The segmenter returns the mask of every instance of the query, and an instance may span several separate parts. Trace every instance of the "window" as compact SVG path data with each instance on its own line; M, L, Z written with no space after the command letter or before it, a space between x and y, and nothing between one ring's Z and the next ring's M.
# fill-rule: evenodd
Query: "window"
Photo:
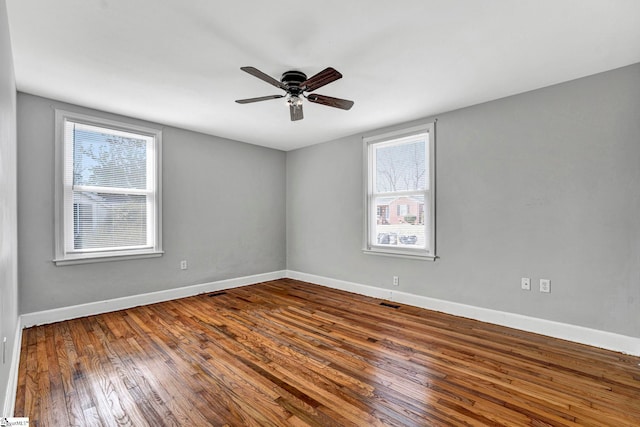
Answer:
M160 191L161 131L63 111L56 109L56 211L55 220L57 229L55 263L59 265L120 259L158 256L162 255L161 240L161 196Z
M398 211L398 216L404 216L409 214L409 205L403 204L405 205L397 205Z
M424 125L385 134L363 138L366 177L364 250L367 253L425 259L435 259L435 169L434 122Z

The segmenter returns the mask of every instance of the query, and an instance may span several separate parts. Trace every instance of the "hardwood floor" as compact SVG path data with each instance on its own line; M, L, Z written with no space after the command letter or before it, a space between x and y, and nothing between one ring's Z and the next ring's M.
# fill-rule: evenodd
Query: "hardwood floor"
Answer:
M24 330L15 416L30 416L31 426L283 426L438 426L442 425L575 426L640 426L640 358L398 304L396 308L379 304L383 301L293 280L285 279L28 329Z

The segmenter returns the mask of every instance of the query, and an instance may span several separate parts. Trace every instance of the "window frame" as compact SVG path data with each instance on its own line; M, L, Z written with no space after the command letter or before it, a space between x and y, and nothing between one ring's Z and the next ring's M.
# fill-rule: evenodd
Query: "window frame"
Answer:
M55 257L52 261L58 266L77 264L145 258L163 256L162 245L162 130L104 118L59 109L55 109L55 210L54 214L55 234ZM147 232L152 244L137 248L105 249L77 251L68 249L73 247L74 229L73 215L74 210L72 180L73 172L73 161L70 162L71 171L69 170L67 158L73 148L67 142L65 131L67 122L100 127L116 132L124 132L136 134L152 139L153 150L152 151L153 159L147 158L147 168L153 169L147 173L151 179L147 189L141 192L151 196L147 198L148 209L152 212L147 216Z
M436 175L435 154L435 121L428 123L374 135L363 137L363 174L364 190L363 253L368 254L424 260L436 260L436 184L435 179ZM429 184L424 191L400 191L380 193L374 193L374 175L376 170L374 148L377 145L410 138L427 133L427 145L429 180ZM425 196L425 210L428 205L430 214L428 220L424 222L425 232L429 237L426 248L394 247L378 244L375 238L377 207L374 199L382 194L387 195L396 194L400 196L407 196L414 195L419 192Z

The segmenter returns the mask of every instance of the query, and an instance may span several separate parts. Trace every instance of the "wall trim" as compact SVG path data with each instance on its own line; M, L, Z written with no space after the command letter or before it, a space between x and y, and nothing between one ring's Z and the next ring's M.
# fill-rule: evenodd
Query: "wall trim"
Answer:
M287 270L286 277L372 297L378 298L472 319L566 340L636 356L640 356L640 338L634 337L548 320L518 314L479 307L402 292L310 274L295 271Z
M254 284L279 279L285 277L286 270L271 272L217 281L159 291L71 306L36 312L28 313L21 315L22 329L37 325L46 324L114 311L181 298L187 297L203 293L211 292Z
M9 384L7 390L12 392L13 400L9 403L13 409L19 359L21 332L23 328L129 308L191 296L203 293L217 291L279 279L284 277L304 281L337 289L441 312L566 340L632 355L640 356L640 338L623 335L544 319L479 307L352 282L290 270L281 270L272 272L218 281L90 303L24 314L20 316L13 353ZM8 414L7 410L10 393L6 393L4 414Z
M15 408L15 404L17 392L18 379L20 356L22 337L22 319L18 317L16 324L15 336L13 342L14 344L10 361L10 366L5 393L5 400L3 404L2 416L9 417L13 417Z

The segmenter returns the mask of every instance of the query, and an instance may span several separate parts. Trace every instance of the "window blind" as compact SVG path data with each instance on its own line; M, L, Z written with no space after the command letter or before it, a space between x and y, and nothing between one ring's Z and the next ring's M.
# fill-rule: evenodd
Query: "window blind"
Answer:
M153 164L150 160L150 152L153 148L153 137L82 123L67 121L65 125L66 146L68 149L66 170L71 174L66 202L73 205L66 208L73 226L68 229L74 233L67 242L67 250L71 252L115 250L120 250L149 247L153 246L152 235L149 231L153 193L153 178L150 174Z

